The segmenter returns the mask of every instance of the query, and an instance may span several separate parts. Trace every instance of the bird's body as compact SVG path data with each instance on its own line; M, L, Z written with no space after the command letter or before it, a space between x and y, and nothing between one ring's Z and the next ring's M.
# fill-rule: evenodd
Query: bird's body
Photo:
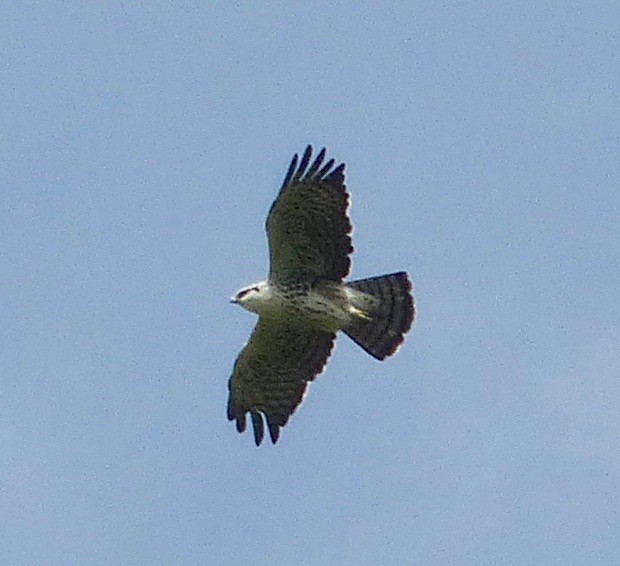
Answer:
M289 285L271 284L266 280L250 287L248 292L239 299L232 300L248 310L276 323L295 325L299 323L317 330L334 332L344 329L357 317L365 316L358 306L373 302L373 298L343 285L332 282L323 282L315 284L300 283Z
M270 250L270 274L267 280L240 290L231 301L259 315L259 321L249 341L238 357L229 384L228 419L235 420L239 433L246 429L246 413L251 415L256 445L261 444L264 434L264 416L272 441L277 442L281 428L302 401L308 385L323 369L331 351L338 331L342 330L373 357L382 360L395 353L413 322L415 311L410 281L404 272L344 283L350 264L349 254L353 251L350 235L352 227L347 214L348 196L344 182L344 163L333 169L334 159L323 165L324 148L310 166L311 149L309 145L299 164L297 154L293 159L280 192L269 213L267 222Z

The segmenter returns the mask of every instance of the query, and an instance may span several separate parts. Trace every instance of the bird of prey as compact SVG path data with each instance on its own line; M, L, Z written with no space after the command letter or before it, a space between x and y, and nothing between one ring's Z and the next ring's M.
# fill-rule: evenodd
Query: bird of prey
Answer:
M327 151L323 148L311 164L312 147L308 145L301 159L295 153L278 195L269 212L266 223L270 256L270 270L267 280L241 289L230 301L260 316L249 340L237 358L229 383L228 420L235 421L238 432L246 430L246 414L250 413L256 446L260 445L264 437L265 422L273 444L278 441L280 430L301 403L310 382L323 371L334 344L337 331L341 330L373 357L381 361L396 352L413 323L416 310L407 273L401 272L344 283L350 267L349 254L353 251L350 235L352 226L347 213L349 200L345 184L344 163L334 167L334 158L324 162Z

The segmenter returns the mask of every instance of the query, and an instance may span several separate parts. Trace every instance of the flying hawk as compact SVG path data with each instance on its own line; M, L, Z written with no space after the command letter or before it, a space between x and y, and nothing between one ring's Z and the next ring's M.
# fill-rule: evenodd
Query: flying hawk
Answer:
M236 429L242 433L246 427L246 414L250 412L256 446L260 445L264 436L264 420L274 445L279 438L280 430L301 403L310 382L323 371L334 344L337 331L342 330L367 352L380 361L395 353L414 322L415 309L410 282L405 272L342 283L349 271L352 248L350 235L352 228L347 212L349 202L344 175L344 163L334 167L334 158L324 163L326 150L322 149L311 165L312 147L308 146L299 162L297 153L293 158L279 193L268 214L266 225L270 255L270 272L267 280L242 289L230 300L260 316L249 341L238 356L229 382L228 419L236 421Z

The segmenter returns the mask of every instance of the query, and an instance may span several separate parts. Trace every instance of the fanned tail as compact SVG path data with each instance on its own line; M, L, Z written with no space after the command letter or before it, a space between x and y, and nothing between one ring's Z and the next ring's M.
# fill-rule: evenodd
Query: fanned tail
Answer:
M351 282L346 285L352 289L373 297L367 303L373 305L369 309L363 308L364 316L359 318L344 330L346 334L372 356L379 360L383 360L396 352L413 323L416 311L414 299L411 292L412 286L405 271Z

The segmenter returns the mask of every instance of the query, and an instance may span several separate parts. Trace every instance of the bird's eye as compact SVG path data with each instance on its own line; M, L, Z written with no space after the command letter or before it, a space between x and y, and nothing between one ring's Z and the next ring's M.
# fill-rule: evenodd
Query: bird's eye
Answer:
M256 287L252 287L252 288L241 290L237 295L237 299L241 299L242 298L252 291L258 291L258 288Z

